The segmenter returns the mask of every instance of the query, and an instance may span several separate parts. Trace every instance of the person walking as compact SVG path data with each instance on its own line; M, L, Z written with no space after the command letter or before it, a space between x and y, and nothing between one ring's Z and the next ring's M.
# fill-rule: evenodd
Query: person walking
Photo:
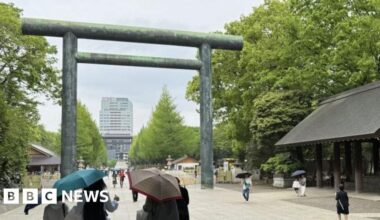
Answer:
M198 177L197 166L194 171L194 175L195 185L197 182L197 175Z
M55 204L51 204L47 205L44 209L43 218L43 220L64 220L67 215L69 210L68 206L64 203L62 201L62 196L58 196L60 197L57 197L57 203Z
M247 176L243 179L242 184L242 193L245 200L247 201L249 200L249 196L252 185L252 182L250 176Z
M337 202L336 207L337 205L337 209L338 219L341 220L341 214L343 214L345 220L348 220L349 210L349 200L347 192L344 191L344 185L342 184L339 185L339 190L336 194L336 196L335 198Z
M123 188L124 178L125 180L125 175L124 170L120 170L120 171L119 175L120 187Z
M176 178L181 192L182 198L176 200L179 216L179 220L189 220L189 210L188 212L189 199L188 190L184 187L180 185L180 180L177 176Z
M298 179L298 176L293 182L292 187L295 191L298 198L300 195L300 187L301 187L300 183Z
M117 172L115 171L113 171L112 176L112 182L114 189L116 187L117 183Z
M132 190L132 192L133 202L137 202L138 200L138 192L134 190Z
M111 200L111 199L108 194L108 198L107 202L102 202L100 201L101 197L99 195L96 200L97 201L85 202L83 204L83 220L105 220L109 219L107 211L111 212L115 211L118 207L118 205L119 197L115 195L114 200ZM100 195L100 191L102 191L106 189L106 185L103 180L104 179L101 179L96 182L83 190L89 192L94 192L94 195L97 191Z
M171 200L159 202L147 197L145 203L143 207L144 212L148 213L147 214L147 219L150 220L179 220L179 215L176 200Z
M305 192L306 190L306 177L303 175L301 175L301 177L299 179L300 186L299 191L299 195L302 197L306 196Z

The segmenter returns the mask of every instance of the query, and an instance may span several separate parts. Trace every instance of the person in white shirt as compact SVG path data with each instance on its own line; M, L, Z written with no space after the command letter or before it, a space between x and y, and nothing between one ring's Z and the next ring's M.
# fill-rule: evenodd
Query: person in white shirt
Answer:
M297 178L293 181L292 188L295 190L297 197L300 196L300 184L298 178Z
M302 197L306 196L305 192L306 190L306 177L303 175L302 174L299 180L300 186L299 192L300 190L299 195Z
M252 185L252 182L250 176L247 176L243 179L242 184L242 193L245 200L247 201L249 200L249 196Z

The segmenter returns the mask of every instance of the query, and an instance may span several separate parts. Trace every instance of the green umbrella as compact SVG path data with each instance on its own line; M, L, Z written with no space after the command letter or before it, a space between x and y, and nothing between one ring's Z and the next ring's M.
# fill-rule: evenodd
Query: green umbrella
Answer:
M62 194L62 191L70 191L88 187L89 186L97 181L101 179L105 176L104 172L98 170L92 169L88 169L84 170L81 170L74 172L55 182L54 186L53 187L57 189L57 194L60 195Z

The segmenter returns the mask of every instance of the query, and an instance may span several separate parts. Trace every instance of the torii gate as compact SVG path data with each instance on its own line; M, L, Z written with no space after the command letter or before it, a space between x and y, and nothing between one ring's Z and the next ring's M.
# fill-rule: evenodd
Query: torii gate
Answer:
M200 136L201 142L200 146L201 168L201 184L202 188L213 188L213 159L212 136L213 130L212 99L211 88L212 78L211 59L212 49L242 50L243 44L243 38L239 36L190 32L184 31L156 29L114 25L87 23L41 19L27 18L22 18L22 34L58 37L63 37L63 65L62 82L63 86L62 95L62 116L61 141L62 145L61 156L61 176L65 176L75 170L76 142L76 117L77 95L77 64L82 63L105 64L116 65L150 67L199 70L200 74ZM200 56L199 60L177 59L157 57L150 57L77 52L78 38L89 39L145 43L171 45L191 47L199 48L199 52Z

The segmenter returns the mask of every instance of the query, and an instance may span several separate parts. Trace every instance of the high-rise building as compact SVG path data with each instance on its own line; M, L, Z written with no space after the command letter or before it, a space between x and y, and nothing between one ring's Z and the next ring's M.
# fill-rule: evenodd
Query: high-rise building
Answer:
M102 135L119 135L119 134L132 136L133 130L133 106L131 101L127 98L104 97L102 98L100 114L100 131Z
M109 159L127 159L128 152L132 141L133 127L133 106L131 101L127 98L103 97L101 102L101 106L99 122L100 126L100 132L106 145Z

